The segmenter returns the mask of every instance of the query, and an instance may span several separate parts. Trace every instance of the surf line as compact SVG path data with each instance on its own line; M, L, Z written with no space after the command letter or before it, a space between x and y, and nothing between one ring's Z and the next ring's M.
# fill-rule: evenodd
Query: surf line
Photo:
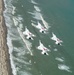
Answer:
M43 19L42 15L40 13L40 17L43 23L47 30L48 29L52 26L49 26L47 22Z

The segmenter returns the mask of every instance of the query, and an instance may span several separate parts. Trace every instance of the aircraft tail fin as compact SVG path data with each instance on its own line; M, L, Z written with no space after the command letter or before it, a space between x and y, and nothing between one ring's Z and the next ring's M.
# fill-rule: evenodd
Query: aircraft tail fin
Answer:
M37 26L33 23L30 24L35 27Z

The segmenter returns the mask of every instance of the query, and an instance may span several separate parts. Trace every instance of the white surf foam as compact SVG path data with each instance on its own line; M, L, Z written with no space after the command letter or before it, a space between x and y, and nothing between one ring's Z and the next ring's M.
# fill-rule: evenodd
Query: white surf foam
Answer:
M23 47L18 47L20 48L14 47L14 51L17 52L16 56L19 57L22 55L23 56L27 53L26 46L24 47L25 49L24 51ZM22 57L21 56L21 58L22 58Z
M41 11L39 7L35 5L34 6L35 10L39 12Z
M30 63L33 61L29 60L29 64Z
M20 48L14 47L14 51L20 53L25 50L22 49L24 48L22 47L18 47Z
M48 30L50 27L46 21L44 19L40 13L40 17L44 25Z
M14 61L15 59L16 61L21 63L25 65L30 65L32 64L28 62L23 60L24 59L17 58L19 57L14 57Z
M12 13L12 8L13 10L12 6L13 7L11 3L12 0L4 0L5 6L6 10L5 8L4 14L6 25L8 29L6 30L8 30L7 39L7 43L9 50L10 58L10 62L12 70L13 75L18 75L17 72L19 68L17 66L16 68L16 63L14 62L14 58L12 53L14 49L12 43L12 39L13 39L15 38L11 38L10 33L13 37L13 34L11 34L12 30L11 30L13 25L12 16L12 14L16 13L13 11ZM21 21L23 19L19 16L21 18L17 18ZM16 22L17 27L18 25L18 23ZM32 74L27 73L27 75L29 74L30 75ZM26 73L22 74L24 75L25 74L26 75ZM21 25L20 28L22 28ZM22 75L21 73L20 75ZM9 1L9 2L8 3L8 1ZM15 8L14 9L15 11ZM20 23L20 22L19 21L19 23ZM23 62L24 62L24 61L23 60Z
M64 62L64 59L62 58L57 57L55 58L57 61Z
M10 60L12 71L13 75L17 75L17 73L14 62L13 61L13 57L12 53L13 49L12 42L9 36L7 38L7 44L9 48Z
M18 37L19 36L10 32L9 34L12 40L18 40L16 39L20 40L22 38Z
M33 18L37 20L41 20L40 15L40 13L36 11L32 12L27 12L32 15L33 15Z
M22 30L23 26L23 23L22 25L23 18L19 15L15 17L13 17L14 26L15 25L17 27L21 27Z
M58 64L58 68L61 70L64 70L68 72L73 72L71 71L70 71L70 67L63 64Z
M13 7L12 12L13 16L16 12L15 11L16 7L13 6L12 9Z
M24 71L20 71L19 75L33 75L29 73L30 72Z
M36 21L31 20L31 23L36 23Z
M59 50L55 48L54 51L58 51Z
M11 28L12 24L11 25L12 21L10 19L10 14L12 10L12 7L11 0L9 0L9 2L6 1L8 0L4 0L5 8L6 8L3 14L4 15L7 28ZM9 36L10 31L8 29L7 39L7 43L9 50L8 49L10 56L9 60L10 58L10 62L12 70L13 75L17 75L17 73L13 59L13 54L12 56L13 49L12 40L10 38L10 34Z
M39 4L37 3L33 0L31 0L31 3L35 4Z

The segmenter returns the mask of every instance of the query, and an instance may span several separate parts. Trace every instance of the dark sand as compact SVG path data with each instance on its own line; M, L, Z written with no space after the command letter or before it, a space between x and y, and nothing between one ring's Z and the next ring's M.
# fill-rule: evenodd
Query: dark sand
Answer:
M12 72L10 64L9 55L8 50L6 36L7 38L7 31L4 19L3 15L4 7L3 0L0 0L0 75L12 75Z

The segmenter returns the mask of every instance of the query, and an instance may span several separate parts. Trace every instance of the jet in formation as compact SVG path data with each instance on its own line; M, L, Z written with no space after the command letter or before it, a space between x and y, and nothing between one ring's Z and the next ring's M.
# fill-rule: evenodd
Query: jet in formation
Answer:
M55 41L55 44L59 45L63 45L61 44L63 41L56 37L56 36L53 32L52 35L51 39Z
M25 28L25 31L23 33L26 37L28 39L35 40L32 38L37 36L35 35L28 30L26 26Z
M41 42L40 40L39 42L39 46L36 48L42 51L41 54L46 55L48 55L48 53L46 52L51 51L49 49L44 46Z

